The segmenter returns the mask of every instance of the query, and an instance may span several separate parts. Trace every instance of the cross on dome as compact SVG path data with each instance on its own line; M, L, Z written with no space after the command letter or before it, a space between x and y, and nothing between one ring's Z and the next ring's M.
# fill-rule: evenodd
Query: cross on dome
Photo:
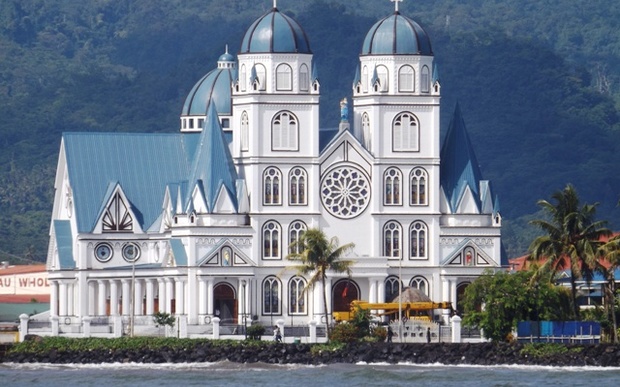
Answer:
M399 12L399 2L401 2L404 0L390 0L390 1L395 3L395 12ZM275 3L276 0L274 0Z
M273 0L273 8L277 8L277 0Z

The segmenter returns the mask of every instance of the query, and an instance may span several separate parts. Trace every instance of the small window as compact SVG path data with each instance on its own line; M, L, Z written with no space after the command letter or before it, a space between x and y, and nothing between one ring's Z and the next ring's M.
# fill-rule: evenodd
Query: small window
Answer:
M384 227L384 256L391 258L399 258L401 251L401 227L399 223L392 221L387 223Z
M299 127L297 117L289 112L281 112L275 115L272 124L272 150L298 150L298 137Z
M401 92L414 92L414 82L415 76L414 78L415 73L413 68L408 65L404 65L399 70L399 80L398 78L399 90Z
M371 150L371 146L372 144L371 139L370 122L369 115L365 112L362 116L362 128L363 138L364 144L367 150Z
M428 93L430 89L430 72L428 66L423 66L421 74L421 91L424 93Z
M194 119L189 119L189 129L193 129L194 127Z
M369 76L368 68L365 66L364 65L362 72L362 88L364 93L368 92L368 88Z
M402 179L400 170L396 168L389 168L384 175L384 205L401 205L401 183Z
M412 113L402 113L397 115L393 123L392 134L393 132L393 147L394 151L419 151L419 127L417 118Z
M281 172L277 168L271 167L265 170L263 179L264 181L264 196L263 205L281 205Z
M263 227L263 259L280 259L280 228L279 224L273 221L268 221Z
M306 172L303 168L299 167L295 167L290 171L289 178L289 188L290 186L289 201L290 205L303 205L307 204L307 179Z
M427 250L427 226L422 222L418 221L411 224L410 237L410 248L411 252L410 256L415 259L426 258Z
M255 67L258 84L258 90L262 91L266 90L266 72L265 67L261 64L256 64Z
M263 282L263 315L280 315L280 284L279 280L275 277L267 277Z
M428 181L427 173L424 169L420 168L416 168L411 171L410 186L410 205L414 206L421 205L428 205L427 184L427 179Z
M222 128L227 129L225 128L230 128L230 119L228 118L223 118L221 122L221 124Z
M380 86L379 91L383 92L387 92L389 89L388 69L384 66L377 66L376 71L377 71L377 75Z
M308 67L304 64L302 64L300 68L299 79L299 85L300 91L308 91L309 87L309 72Z
M240 87L242 92L245 92L246 90L246 84L248 81L246 69L245 65L242 65L240 70L239 81Z
M280 64L276 70L276 90L283 91L287 91L292 90L292 70L290 66L286 64Z
M241 133L241 150L246 152L249 148L249 120L248 115L246 111L243 111L241 117L241 123L240 127Z
M198 128L202 129L204 126L204 120L205 119L201 118L199 119L198 120Z

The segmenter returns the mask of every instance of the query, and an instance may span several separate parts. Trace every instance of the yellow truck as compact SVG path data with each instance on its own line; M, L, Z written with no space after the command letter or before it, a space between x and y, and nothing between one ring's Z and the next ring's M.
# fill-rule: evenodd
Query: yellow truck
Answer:
M345 321L350 321L353 317L354 313L357 308L364 310L370 310L372 315L377 316L389 316L389 320L398 319L399 308L402 311L403 316L409 319L415 319L428 321L432 321L432 311L436 309L448 309L452 310L452 306L450 302L404 302L399 305L399 302L377 303L372 303L362 300L355 300L351 302L350 311L345 311L333 312L334 319L338 322Z

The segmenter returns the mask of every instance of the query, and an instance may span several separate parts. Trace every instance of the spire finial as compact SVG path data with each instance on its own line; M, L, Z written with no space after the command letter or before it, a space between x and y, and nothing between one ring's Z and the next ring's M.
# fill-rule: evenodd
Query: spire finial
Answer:
M277 8L277 0L273 0L273 7L274 9Z
M226 44L225 47L225 53L228 54L229 53L228 50L228 44Z
M395 3L395 12L399 12L399 3L403 1L404 0L390 0L390 1ZM275 3L276 0L274 0Z

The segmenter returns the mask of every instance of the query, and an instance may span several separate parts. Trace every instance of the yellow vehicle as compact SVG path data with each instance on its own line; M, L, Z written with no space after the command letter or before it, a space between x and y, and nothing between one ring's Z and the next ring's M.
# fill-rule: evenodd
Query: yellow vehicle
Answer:
M398 302L380 303L372 303L362 300L355 300L351 302L350 311L333 312L334 319L338 322L343 321L350 321L353 317L354 313L357 308L364 310L370 310L372 315L377 316L389 316L390 321L397 318L400 309L404 317L410 319L414 319L432 321L432 311L435 309L448 309L452 310L452 306L450 302L404 302L399 304Z

